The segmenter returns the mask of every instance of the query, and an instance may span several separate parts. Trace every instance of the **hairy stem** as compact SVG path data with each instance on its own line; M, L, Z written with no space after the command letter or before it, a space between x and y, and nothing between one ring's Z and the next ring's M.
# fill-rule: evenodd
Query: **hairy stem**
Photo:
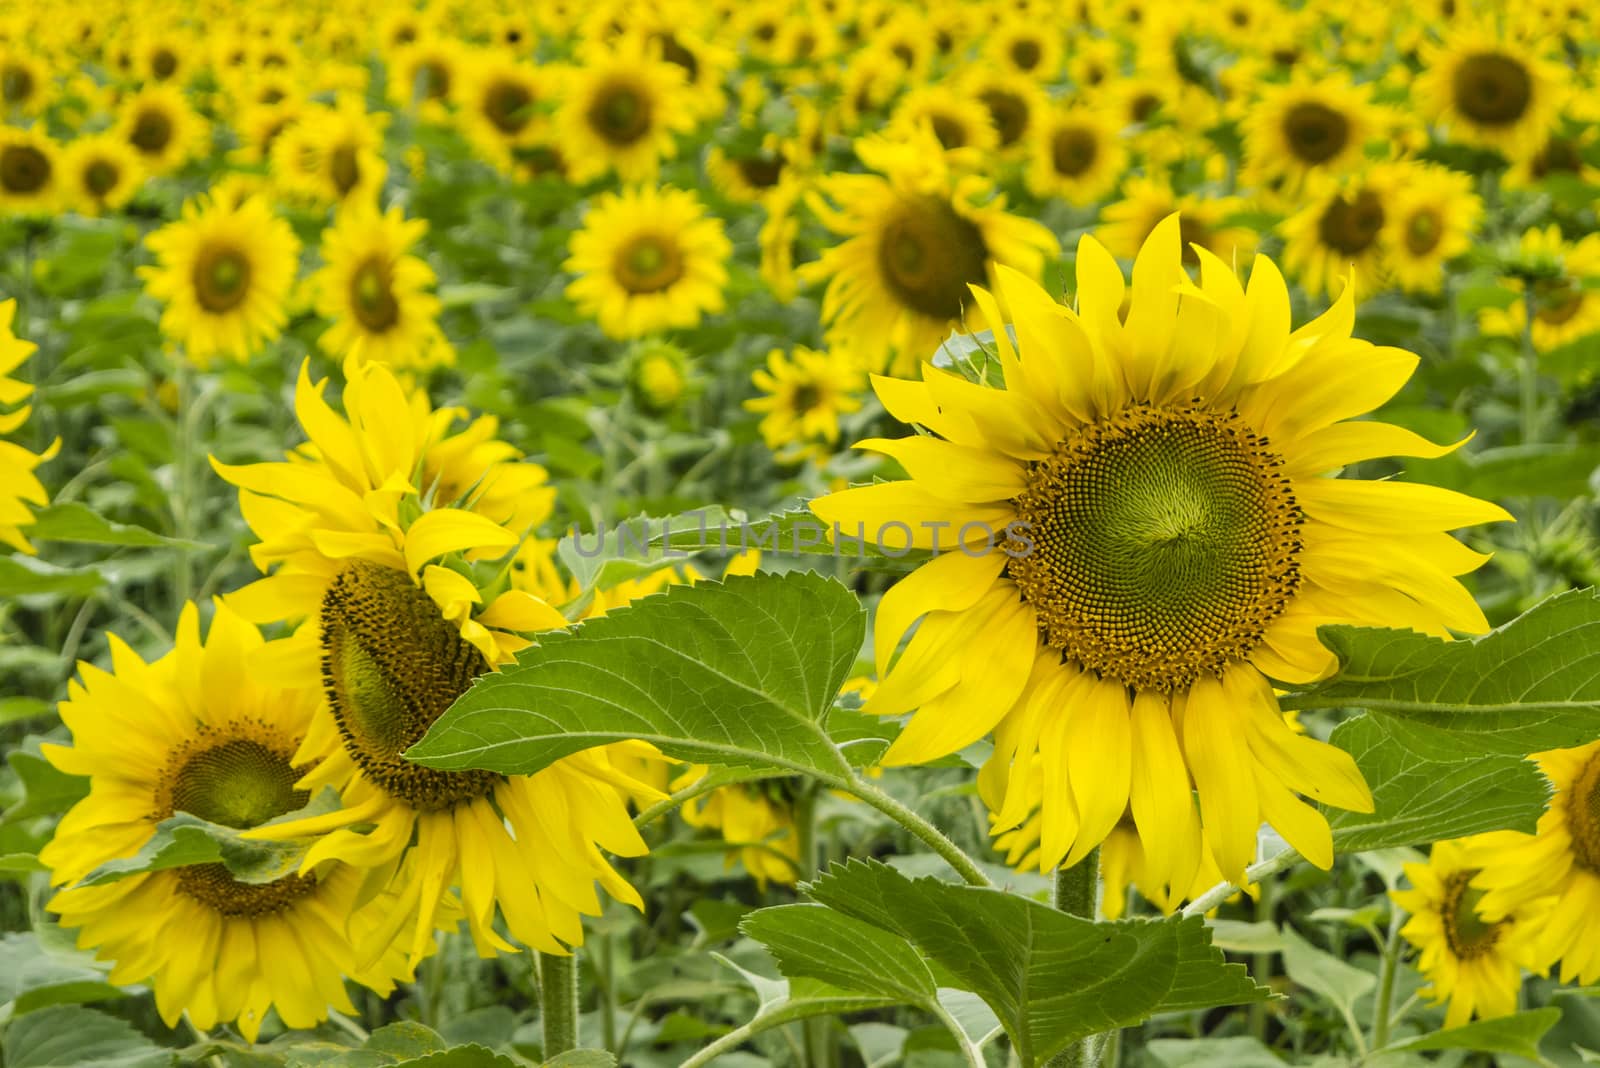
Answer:
M547 1060L578 1047L578 974L575 956L538 952L537 957L539 966L543 1041L543 1056Z
M1057 910L1093 921L1097 916L1099 907L1100 873L1099 868L1100 854L1098 846L1072 867L1061 867L1056 869L1051 902ZM1047 1062L1046 1068L1094 1068L1114 1031L1089 1036L1072 1044Z

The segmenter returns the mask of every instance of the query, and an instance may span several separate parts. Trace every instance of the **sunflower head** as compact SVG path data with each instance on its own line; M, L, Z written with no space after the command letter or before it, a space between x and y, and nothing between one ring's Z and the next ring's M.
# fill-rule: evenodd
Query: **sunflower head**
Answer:
M51 214L62 189L62 170L60 149L55 142L36 130L7 126L0 129L0 214Z

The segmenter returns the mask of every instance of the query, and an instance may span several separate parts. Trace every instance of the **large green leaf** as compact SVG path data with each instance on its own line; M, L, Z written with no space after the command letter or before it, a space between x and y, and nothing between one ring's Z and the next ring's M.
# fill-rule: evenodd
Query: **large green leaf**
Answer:
M174 1064L176 1057L175 1051L160 1048L126 1021L77 1006L54 1006L15 1019L6 1029L2 1045L6 1068L152 1068Z
M936 1000L937 983L919 953L902 937L822 905L801 903L764 908L745 917L740 926L744 933L762 943L772 953L784 975L792 979L803 976L818 979L841 988L898 999L913 1004L926 1004Z
M92 954L59 954L45 949L33 932L12 932L0 937L0 1006L10 1004L18 1014L45 1008L52 1005L106 1000L123 996L122 990L108 983L103 969L92 966Z
M851 860L807 886L807 893L820 903L908 941L933 965L938 984L973 991L991 1007L1010 1037L1024 1065L1038 1064L1086 1035L1137 1024L1154 1014L1263 1000L1269 993L1254 984L1241 966L1225 964L1200 917L1096 923L1055 910L1026 897L991 889L959 886L932 879L911 880L882 863Z
M699 762L777 767L839 778L848 775L848 762L827 735L823 720L860 649L864 634L864 615L853 594L837 583L808 572L730 578L727 582L679 586L568 630L550 634L519 655L516 666L479 678L405 755L421 764L451 770L482 768L508 773L532 773L571 753L625 739L642 738L670 755Z
M70 569L54 566L31 557L14 555L0 557L0 596L5 598L33 595L86 596L98 590L104 582L100 573L92 568Z
M0 817L0 823L59 813L65 811L89 793L89 779L60 771L38 752L38 738L27 738L24 747L8 753L6 759L23 787L23 797L11 805Z
M35 522L27 531L30 540L82 543L100 545L197 549L211 548L206 543L164 536L140 527L112 522L80 503L71 502L51 505L37 513Z
M1578 746L1600 737L1600 595L1593 589L1573 591L1552 597L1516 619L1480 638L1450 642L1408 631L1329 626L1320 629L1321 640L1339 657L1340 671L1327 682L1283 700L1289 708L1362 707L1382 715L1394 742L1432 760L1464 759L1490 753L1518 756L1550 749Z
M1385 1048L1384 1053L1403 1051L1435 1051L1457 1049L1508 1054L1540 1062L1539 1041L1561 1017L1561 1009L1554 1007L1544 1007L1503 1017L1475 1021L1459 1027L1430 1033Z
M1375 987L1378 979L1371 973L1353 966L1305 941L1292 927L1286 926L1280 931L1283 941L1282 953L1286 972L1291 980L1327 999L1349 1018L1353 1018L1353 1009L1356 1001Z

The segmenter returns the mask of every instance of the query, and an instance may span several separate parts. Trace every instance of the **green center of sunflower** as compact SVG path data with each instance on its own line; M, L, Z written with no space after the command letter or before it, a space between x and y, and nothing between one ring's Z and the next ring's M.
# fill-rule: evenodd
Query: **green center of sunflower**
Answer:
M1085 668L1138 689L1171 691L1248 656L1299 588L1300 512L1281 469L1282 460L1236 413L1215 411L1196 405L1188 407L1133 406L1058 443L1049 456L1030 465L1026 488L1012 503L1033 547L1007 563L1007 571L1036 613L1042 641Z
M1458 960L1467 960L1483 956L1493 950L1503 929L1509 926L1509 921L1485 922L1476 910L1484 892L1469 885L1478 873L1477 869L1455 873L1445 881L1443 898L1440 907L1440 914L1447 945Z
M1319 221L1319 234L1322 244L1338 253L1349 256L1358 255L1373 246L1382 230L1385 220L1385 211L1379 196L1371 190L1362 190L1352 198L1337 196L1328 204Z
M451 86L451 72L443 63L428 61L419 66L418 77L423 99L442 100L448 98Z
M1522 118L1532 101L1533 85L1530 73L1524 64L1514 57L1501 52L1490 51L1473 54L1461 62L1454 72L1452 86L1455 108L1473 122L1488 126L1512 125Z
M677 243L661 235L645 234L635 237L620 248L614 260L614 275L618 283L631 294L648 294L663 291L681 279L684 269L683 258Z
M241 830L255 827L305 806L309 794L293 787L298 777L291 764L292 746L275 747L253 738L217 739L212 728L204 728L194 744L175 754L162 778L155 819L162 820L181 810L208 821ZM176 871L179 891L225 917L263 916L281 911L316 888L315 877L292 874L267 883L250 884L237 881L221 862L181 867Z
M30 145L9 145L0 151L0 186L8 193L24 195L38 192L48 184L52 170L49 158L38 149Z
M1017 142L1026 131L1030 116L1028 105L1018 94L1001 89L990 89L979 94L979 98L988 111L997 132L1000 147L1007 147Z
M417 810L440 810L490 794L501 777L484 771L446 772L411 763L401 756L489 665L477 649L462 639L457 628L443 617L437 604L401 570L358 560L333 579L323 599L321 617L324 686L347 752L373 784Z
M1081 127L1066 127L1057 130L1051 140L1051 155L1053 167L1057 173L1065 177L1077 177L1089 171L1098 155L1098 140L1092 131Z
M1405 233L1405 244L1410 254L1421 257L1429 254L1438 246L1443 234L1441 221L1436 211L1429 209L1424 209L1412 214L1407 221Z
M346 144L336 147L329 155L329 177L341 198L347 195L359 184L361 175L358 153L354 146Z
M1575 863L1590 872L1600 876L1600 751L1596 751L1580 770L1567 794L1567 819Z
M176 71L178 67L178 58L170 49L162 48L152 54L150 62L151 70L156 79L162 81L169 79Z
M1037 41L1029 39L1022 39L1013 43L1010 50L1010 57L1018 69L1026 72L1031 71L1038 65L1042 58L1042 48Z
M520 133L533 118L534 95L526 85L514 81L502 80L491 85L484 95L482 112L485 118L501 133L509 136Z
M1550 139L1544 148L1530 161L1530 173L1537 179L1542 178L1552 173L1579 173L1583 167L1583 161L1577 147L1571 140L1557 136Z
M146 155L157 155L164 151L170 142L173 134L173 124L170 117L158 110L144 110L139 113L133 125L129 140L132 145Z
M647 134L651 126L652 108L649 99L630 83L614 83L604 87L595 97L587 113L588 124L603 139L613 145L625 148L637 142Z
M758 156L739 159L736 165L743 180L751 187L757 189L767 189L777 185L784 172L785 160L781 155L763 154Z
M25 103L34 95L34 80L30 71L18 65L6 65L0 72L0 95L8 105L19 105Z
M941 321L959 318L969 295L968 285L985 282L988 251L980 230L945 201L931 196L915 196L903 201L900 209L883 228L878 247L878 265L884 285L901 304L921 314Z
M118 168L111 161L98 159L91 162L83 172L84 187L96 198L103 197L116 187L119 176Z
M214 314L224 314L241 304L248 294L251 275L250 261L242 251L232 246L221 245L205 247L196 259L192 277L196 300L205 310Z
M351 309L364 328L372 333L382 333L393 327L400 319L400 309L393 292L391 268L383 255L373 255L366 259L351 276L349 292Z
M1572 320L1583 307L1585 296L1583 289L1570 277L1537 280L1533 285L1535 300L1535 317L1539 322L1552 326L1560 326Z
M1350 135L1349 120L1338 111L1316 102L1302 102L1290 109L1285 116L1282 129L1286 141L1293 154L1303 163L1310 165L1326 163L1345 149Z

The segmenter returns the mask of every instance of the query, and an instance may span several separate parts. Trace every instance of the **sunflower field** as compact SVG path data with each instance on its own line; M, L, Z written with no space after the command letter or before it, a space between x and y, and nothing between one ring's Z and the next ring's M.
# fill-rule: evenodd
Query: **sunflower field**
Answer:
M1578 0L1212 0L11 0L0 9L0 1068L1415 1068L1600 1064L1600 8Z

